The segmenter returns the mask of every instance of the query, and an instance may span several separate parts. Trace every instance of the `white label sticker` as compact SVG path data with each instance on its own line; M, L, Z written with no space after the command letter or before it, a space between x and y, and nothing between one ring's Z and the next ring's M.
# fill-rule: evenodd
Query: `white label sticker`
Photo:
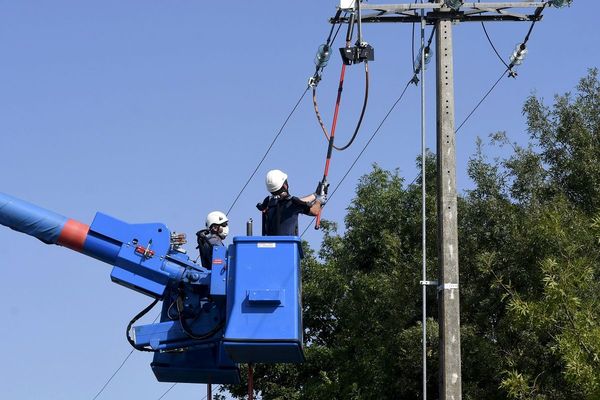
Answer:
M276 243L272 242L259 242L258 244L257 242L257 247L260 248L276 248Z
M442 285L438 288L441 290L447 290L458 289L459 285L455 283L447 283Z

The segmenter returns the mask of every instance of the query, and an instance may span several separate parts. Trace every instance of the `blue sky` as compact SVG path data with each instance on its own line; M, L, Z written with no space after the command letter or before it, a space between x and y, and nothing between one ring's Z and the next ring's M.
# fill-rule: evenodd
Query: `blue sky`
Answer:
M259 1L202 2L198 1L0 1L0 190L89 224L98 210L132 223L161 222L192 239L210 210L227 210L306 85L317 47L325 40L337 1L310 0L305 2ZM82 255L0 228L0 290L2 294L0 340L5 344L0 372L0 394L6 399L91 399L130 351L123 332L129 320L151 300L110 282L110 267ZM590 67L600 66L597 25L590 0L576 0L571 8L546 10L544 20L537 24L529 44L529 53L517 79L505 79L457 136L458 188L470 188L465 169L476 138L503 129L515 142L526 143L521 104L532 91L551 102L554 94L571 90ZM287 171L294 195L311 194L322 174L326 147L308 95L230 215L232 236L244 233L247 218L260 219L254 205L266 196L263 180L267 170L277 168ZM411 76L411 26L407 24L364 25L364 38L375 47L376 61L370 64L371 88L369 107L356 144L345 153L334 153L329 181L336 185ZM412 87L326 209L324 216L341 224L358 178L375 162L386 168L397 168L410 182L416 174L415 158L420 151L419 88ZM479 24L455 24L456 124L466 115L504 69L490 48ZM170 385L157 383L149 367L151 355L135 352L99 399L158 398ZM351 133L362 101L363 71L357 66L348 69L337 135L341 143ZM488 23L488 30L501 54L507 57L529 28L529 23ZM320 108L327 122L331 119L340 63L335 53L319 87ZM427 142L435 148L434 62L427 72ZM164 399L198 399L206 393L199 385L177 385ZM321 236L311 228L305 238L317 247ZM187 247L195 257L193 242Z

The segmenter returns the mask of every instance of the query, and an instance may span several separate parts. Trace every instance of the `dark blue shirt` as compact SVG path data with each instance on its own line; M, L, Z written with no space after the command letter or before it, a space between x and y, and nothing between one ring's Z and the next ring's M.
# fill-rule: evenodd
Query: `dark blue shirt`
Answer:
M298 236L298 214L310 215L310 207L309 203L303 201L296 197L290 196L283 198L276 196L268 196L263 202L258 204L257 208L263 212L262 231L263 235L274 236Z
M197 232L197 236L198 244L197 249L199 250L202 266L207 269L212 269L212 263L213 247L218 246L224 246L222 239L217 235L211 233L206 229Z

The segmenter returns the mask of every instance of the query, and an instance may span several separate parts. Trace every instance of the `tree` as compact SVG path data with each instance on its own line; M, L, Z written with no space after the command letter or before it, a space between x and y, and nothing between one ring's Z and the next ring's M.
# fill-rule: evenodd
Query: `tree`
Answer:
M600 89L597 70L591 70L572 94L556 96L552 108L532 94L523 107L528 126L528 146L519 146L502 133L492 135L491 146L510 146L510 156L490 161L482 140L467 169L475 187L459 196L459 221L463 386L464 399L600 399L600 287L597 279L600 272ZM307 363L300 365L256 366L255 386L264 399L417 399L421 397L421 314L420 297L421 229L420 180L407 186L397 171L386 171L374 164L372 171L360 179L345 220L346 230L340 234L332 223L324 223L325 235L318 255L307 247L303 264L303 298ZM428 356L428 391L433 399L437 392L437 323L436 292L429 292ZM435 158L430 153L424 161L428 164L427 230L429 239L436 236L435 183ZM436 246L432 239L428 244L428 275L434 280L437 273ZM239 399L245 394L245 387L230 388Z

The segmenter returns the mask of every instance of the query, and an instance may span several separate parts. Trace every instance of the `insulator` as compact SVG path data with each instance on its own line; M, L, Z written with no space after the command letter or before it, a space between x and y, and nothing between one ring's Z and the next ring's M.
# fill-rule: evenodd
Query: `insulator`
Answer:
M319 68L324 68L327 64L330 58L331 53L330 52L330 48L327 44L323 44L319 46L314 62L318 69Z
M428 47L427 46L424 50L424 66L422 65L421 58L421 51L418 53L416 61L417 71L420 71L421 68L425 66L426 67L430 62L432 58L432 50Z
M433 51L429 48L431 47L427 47L424 49L424 53L425 57L424 60L426 65L428 65L430 62L432 58Z
M464 2L461 0L446 0L445 3L446 5L454 10L458 10L463 4Z
M558 8L560 8L566 6L570 6L570 5L572 2L572 0L548 0L548 3L552 6Z
M510 60L511 64L516 65L520 65L522 64L527 53L527 50L524 44L518 44L515 49L510 58Z

